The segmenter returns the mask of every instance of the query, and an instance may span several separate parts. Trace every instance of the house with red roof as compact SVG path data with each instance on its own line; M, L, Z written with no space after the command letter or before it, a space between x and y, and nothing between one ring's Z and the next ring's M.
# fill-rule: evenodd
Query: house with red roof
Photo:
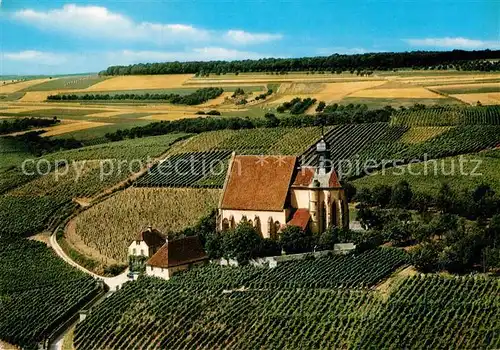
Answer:
M186 270L194 266L202 265L207 263L209 259L203 248L202 244L198 236L190 236L167 241L146 263L146 275L168 279L176 273L180 271Z
M332 226L349 227L349 215L347 199L344 190L339 182L336 171L328 165L329 148L323 137L316 146L318 161L318 167L304 166L299 166L297 157L291 156L268 156L232 155L218 210L218 228L223 231L233 228L243 220L250 222L265 238L274 237L287 225L294 225L306 230L310 230L314 233L320 233Z

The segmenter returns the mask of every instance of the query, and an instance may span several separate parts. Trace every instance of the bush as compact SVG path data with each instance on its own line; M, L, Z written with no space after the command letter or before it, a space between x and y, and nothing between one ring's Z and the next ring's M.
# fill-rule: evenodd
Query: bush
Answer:
M307 252L312 251L313 243L313 238L309 231L302 231L299 227L295 226L287 226L282 230L280 237L280 243L282 247L286 254L294 254Z
M249 222L241 221L234 230L230 230L222 234L222 244L224 257L237 260L239 264L246 265L250 259L257 256L260 248L262 239L256 230Z

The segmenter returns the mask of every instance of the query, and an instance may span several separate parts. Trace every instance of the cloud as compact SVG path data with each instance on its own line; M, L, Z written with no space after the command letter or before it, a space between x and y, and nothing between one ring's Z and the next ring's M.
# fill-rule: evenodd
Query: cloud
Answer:
M247 45L265 43L267 42L279 40L283 38L282 34L260 33L252 33L246 32L242 30L228 30L224 36L227 41L239 45Z
M33 63L45 65L54 66L60 65L66 63L68 59L66 55L62 54L32 50L26 50L20 52L2 53L3 60L18 62L29 63L33 64Z
M140 51L126 50L108 53L108 60L115 62L113 65L124 65L143 62L190 61L228 60L257 59L267 57L272 57L273 55L244 51L219 47L205 47L203 48L196 48L189 50L176 52L162 51Z
M316 49L316 53L320 55L331 55L336 53L337 54L362 54L370 52L377 52L373 50L369 50L362 48L357 48L335 47L329 47L327 48L320 48Z
M500 48L500 41L485 41L481 40L471 39L460 37L445 37L441 38L433 38L411 39L405 39L403 40L412 46L423 47L447 48L462 49L496 49Z
M40 12L30 9L21 10L13 14L14 18L41 29L69 33L81 37L89 37L126 40L149 41L160 43L168 43L192 41L203 41L209 39L209 34L206 30L194 28L193 26L181 24L163 24L146 22L136 23L126 16L111 12L106 7L92 6L80 6L73 4L68 4L59 9L55 9L44 12Z
M137 63L178 61L236 60L245 59L255 59L267 57L277 57L276 55L266 54L248 51L244 51L221 47L201 47L181 51L129 50L106 51L100 52L58 53L29 50L25 51L0 54L0 75L21 74L61 74L95 72L101 71L112 65L127 65Z
M42 12L31 9L26 9L15 12L12 18L43 30L59 32L85 38L111 39L154 43L160 45L186 43L210 43L223 41L233 44L257 44L281 38L280 34L256 33L251 33L239 30L230 30L226 32L211 31L186 24L170 24L146 22L136 22L127 16L109 11L107 8L98 6L81 6L74 4L68 4L60 8Z

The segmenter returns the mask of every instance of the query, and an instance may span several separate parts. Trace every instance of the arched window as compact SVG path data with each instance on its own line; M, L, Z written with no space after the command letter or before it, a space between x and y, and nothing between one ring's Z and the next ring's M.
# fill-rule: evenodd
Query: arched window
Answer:
M137 256L137 251L134 247L133 252L134 257L136 254Z
M144 256L144 251L145 250L141 249L141 256Z
M335 200L333 200L331 206L331 225L336 226L338 226L338 208Z
M275 236L275 227L273 218L270 216L268 219L268 236L272 238Z
M235 220L233 215L231 215L229 219L230 228L233 229L235 228Z
M278 238L276 237L278 233L279 233L281 229L281 225L279 221L276 221L274 224L274 237L271 238Z
M260 218L256 215L254 218L254 227L258 233L262 236L262 234Z
M226 218L224 218L222 222L222 231L226 231L229 230L230 224L228 219Z

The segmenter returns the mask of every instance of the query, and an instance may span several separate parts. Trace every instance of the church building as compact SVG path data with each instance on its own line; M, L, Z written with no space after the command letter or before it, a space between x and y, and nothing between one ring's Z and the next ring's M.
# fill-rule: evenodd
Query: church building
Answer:
M218 229L224 231L234 227L242 220L250 222L260 233L264 238L275 237L287 225L293 225L315 233L321 233L331 226L348 227L349 223L349 216L348 205L344 190L339 182L336 172L328 165L329 149L327 142L322 138L316 146L318 161L318 167L303 166L299 168L298 159L294 156L264 156L232 155L218 210Z

